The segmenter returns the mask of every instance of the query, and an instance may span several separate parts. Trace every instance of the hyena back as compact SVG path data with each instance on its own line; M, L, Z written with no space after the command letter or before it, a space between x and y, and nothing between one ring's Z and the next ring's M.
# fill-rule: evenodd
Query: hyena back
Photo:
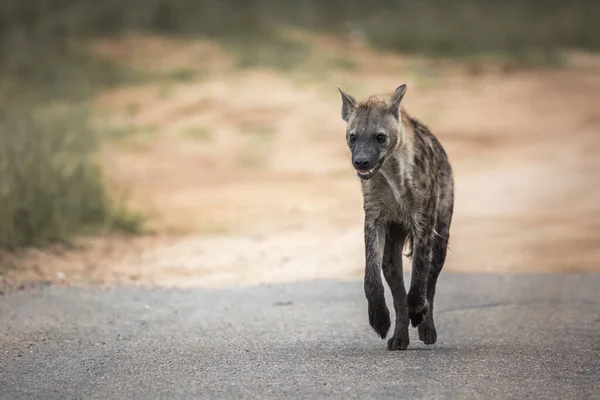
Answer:
M388 350L405 350L409 343L409 323L418 328L419 338L426 344L436 343L437 335L433 317L433 306L437 280L445 261L453 212L454 194L453 172L444 148L427 127L406 113L401 103L406 91L406 85L401 85L392 94L372 96L360 102L338 87L342 97L342 118L347 123L346 138L352 154L352 162L361 181L364 201L364 214L365 267L364 290L368 305L369 324L384 340L391 325L389 313L385 300L382 273L392 293L396 317L394 333L388 341ZM410 287L407 295L402 272L402 252L405 245L410 249L409 254L412 259L412 271Z

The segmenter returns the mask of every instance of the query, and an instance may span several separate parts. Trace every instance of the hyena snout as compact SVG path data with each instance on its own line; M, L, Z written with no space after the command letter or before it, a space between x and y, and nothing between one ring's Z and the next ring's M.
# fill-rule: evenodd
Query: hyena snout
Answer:
M363 148L356 148L352 153L352 161L354 166L357 170L362 171L368 170L374 167L378 164L379 160L379 152L375 151L372 149L361 147Z
M373 163L373 162L370 158L361 156L357 156L359 157L355 157L353 162L356 169L359 170L367 170L374 166L377 163Z
M379 169L380 165L380 161L379 152L375 151L369 151L366 149L356 149L352 154L352 161L353 165L357 171L359 176L366 178L370 177Z

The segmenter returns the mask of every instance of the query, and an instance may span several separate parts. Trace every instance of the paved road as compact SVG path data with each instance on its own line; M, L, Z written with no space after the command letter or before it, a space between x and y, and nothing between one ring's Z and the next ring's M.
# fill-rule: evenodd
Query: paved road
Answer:
M412 328L410 350L392 353L368 326L361 282L321 281L226 290L176 289L82 289L52 287L0 296L0 395L1 399L46 398L146 399L163 398L309 398L403 398L600 399L600 275L517 276L461 275L445 274L439 283L437 308L438 344L423 346Z

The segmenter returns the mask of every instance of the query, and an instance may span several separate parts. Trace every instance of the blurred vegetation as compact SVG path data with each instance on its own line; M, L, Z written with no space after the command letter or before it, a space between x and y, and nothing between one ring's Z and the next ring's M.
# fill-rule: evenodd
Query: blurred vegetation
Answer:
M457 2L450 0L344 0L328 1L306 0L300 2L292 0L105 0L1 0L0 8L0 93L21 96L27 93L50 99L58 97L84 98L98 89L143 79L139 74L101 59L85 51L84 40L91 37L118 35L133 31L150 31L158 33L208 37L219 40L239 55L241 67L264 63L290 69L310 53L307 44L280 35L281 26L294 26L312 31L349 34L364 38L374 46L385 49L457 57L489 55L529 62L553 62L558 60L559 51L565 48L591 50L600 50L600 2L593 0L560 1L556 0L464 0Z
M96 157L97 141L96 132L90 124L90 118L85 110L75 108L59 111L50 111L3 103L0 112L0 247L11 248L28 245L38 245L53 241L68 241L75 232L80 233L106 227L110 227L133 233L139 230L141 220L140 216L130 213L121 205L116 206L111 203Z
M38 97L54 98L61 96L84 98L99 87L104 88L142 78L139 74L114 65L85 51L84 39L101 36L112 36L134 31L149 31L161 34L199 36L217 39L240 55L240 65L246 66L262 62L290 67L310 53L307 45L280 34L281 26L292 26L316 32L341 33L362 37L374 46L385 49L457 57L488 55L543 62L556 60L559 50L566 49L600 50L600 2L593 0L464 0L457 2L450 0L342 0L328 1L306 0L300 2L292 0L107 0L1 0L0 5L0 92L21 95L30 87Z
M96 156L98 148L98 128L91 125L89 115L75 106L56 113L48 112L46 106L50 101L81 102L98 90L145 79L140 74L86 52L86 40L93 37L118 35L133 31L148 31L168 35L200 36L218 40L239 54L241 67L263 63L289 68L308 54L307 45L280 36L279 27L292 26L317 32L350 34L364 38L373 45L383 49L457 57L488 55L507 57L523 61L552 62L563 48L595 51L600 49L600 2L591 0L560 1L556 0L464 0L460 2L449 0L342 0L336 1L248 0L1 0L0 8L0 247L12 247L68 239L71 235L99 226L115 227L128 231L138 231L141 218L110 202ZM190 78L186 72L180 79Z
M450 55L464 55L485 52L500 53L509 55L532 51L551 51L565 47L598 50L600 46L600 28L596 22L600 14L600 4L594 0L561 1L557 0L463 0L459 2L448 0L345 0L329 1L305 0L301 2L289 0L132 0L125 2L118 0L2 0L0 7L0 50L4 56L9 49L55 57L64 57L74 39L99 35L113 35L132 30L147 30L169 34L204 35L234 43L245 42L259 37L264 45L278 47L277 28L283 25L291 25L319 31L338 32L352 32L362 35L374 45L390 49Z

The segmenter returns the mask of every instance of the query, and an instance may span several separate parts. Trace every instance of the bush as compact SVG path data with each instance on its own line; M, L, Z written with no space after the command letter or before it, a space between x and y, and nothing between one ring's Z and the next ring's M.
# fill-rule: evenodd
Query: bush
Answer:
M32 245L39 245L56 241L67 241L75 234L91 232L100 228L116 228L133 232L137 231L142 220L137 216L130 216L121 208L112 207L96 157L98 144L95 130L90 123L89 115L83 110L70 108L66 111L44 112L32 105L9 105L5 103L0 105L0 247L9 248Z
M30 0L26 2L18 0L5 0L0 3L0 40L0 61L8 55L9 48L31 48L38 51L62 49L75 38L118 34L132 30L142 30L165 33L207 36L222 39L260 40L273 34L279 25L290 25L320 31L347 31L350 27L354 32L359 32L375 45L391 49L449 55L457 54L500 53L510 55L533 51L550 52L564 48L600 50L600 24L595 23L600 17L600 2L591 0L465 0L458 2L450 0L359 0L331 1L306 0L301 2L294 0L131 0L127 2L119 0Z
M549 0L504 1L484 0L466 0L459 3L441 0L427 1L406 0L397 2L391 9L377 12L356 22L370 42L382 48L447 56L468 56L484 54L502 55L506 57L521 59L529 54L536 53L554 58L556 52L565 49L600 50L600 28L595 21L600 17L600 3L586 0L577 0L569 2Z

